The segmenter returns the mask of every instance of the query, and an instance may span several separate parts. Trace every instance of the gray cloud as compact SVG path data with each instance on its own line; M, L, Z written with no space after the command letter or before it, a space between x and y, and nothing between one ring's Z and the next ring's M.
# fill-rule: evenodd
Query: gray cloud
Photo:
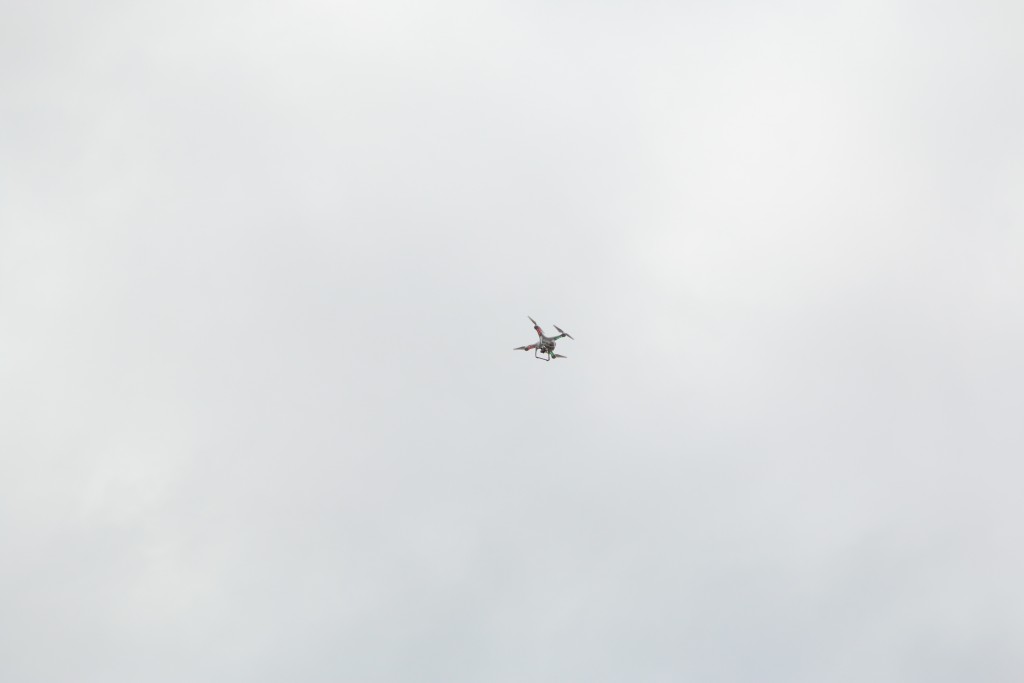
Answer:
M397 3L33 4L12 10L0 30L0 415L0 678L6 681L852 681L1018 681L1024 673L1020 479L1024 253L1021 10L1012 4L858 3L695 6L633 3ZM526 315L571 331L564 362L543 365L510 349L532 338Z

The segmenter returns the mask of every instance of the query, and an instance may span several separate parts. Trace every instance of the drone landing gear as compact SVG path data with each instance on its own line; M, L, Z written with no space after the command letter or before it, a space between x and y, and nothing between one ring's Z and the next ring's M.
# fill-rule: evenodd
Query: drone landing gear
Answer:
M549 353L547 358L542 357L538 355L539 351L535 348L535 358L541 360L546 361L550 361L550 355Z

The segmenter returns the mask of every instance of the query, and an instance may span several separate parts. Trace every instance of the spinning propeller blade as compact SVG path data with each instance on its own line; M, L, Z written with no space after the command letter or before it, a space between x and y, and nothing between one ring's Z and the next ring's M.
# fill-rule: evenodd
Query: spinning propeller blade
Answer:
M556 325L555 324L555 329L561 334L571 339L575 339L572 336L567 333L566 333L560 328Z

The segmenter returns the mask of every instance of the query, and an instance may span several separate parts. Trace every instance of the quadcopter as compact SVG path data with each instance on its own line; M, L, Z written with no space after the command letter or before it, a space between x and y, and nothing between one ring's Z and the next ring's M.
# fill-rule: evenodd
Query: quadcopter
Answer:
M539 338L537 343L532 344L516 348L512 350L535 350L535 358L542 360L549 361L555 358L567 358L565 356L555 353L556 340L566 337L573 339L570 335L566 333L557 326L553 326L560 334L553 337L549 337L545 336L542 330L532 318L528 316L534 326ZM542 357L540 354L546 354L547 358Z

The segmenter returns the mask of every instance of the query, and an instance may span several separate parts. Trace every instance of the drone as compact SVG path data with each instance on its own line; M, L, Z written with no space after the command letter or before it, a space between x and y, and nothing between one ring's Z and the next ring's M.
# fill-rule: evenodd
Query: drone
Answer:
M525 350L523 351L535 350L535 358L542 360L549 361L555 358L566 358L566 356L554 353L557 340L566 337L572 339L574 338L557 326L553 326L560 334L553 337L549 337L545 336L542 330L532 318L528 316L533 324L540 340L536 343L516 348L512 350ZM546 359L541 354L547 355Z

